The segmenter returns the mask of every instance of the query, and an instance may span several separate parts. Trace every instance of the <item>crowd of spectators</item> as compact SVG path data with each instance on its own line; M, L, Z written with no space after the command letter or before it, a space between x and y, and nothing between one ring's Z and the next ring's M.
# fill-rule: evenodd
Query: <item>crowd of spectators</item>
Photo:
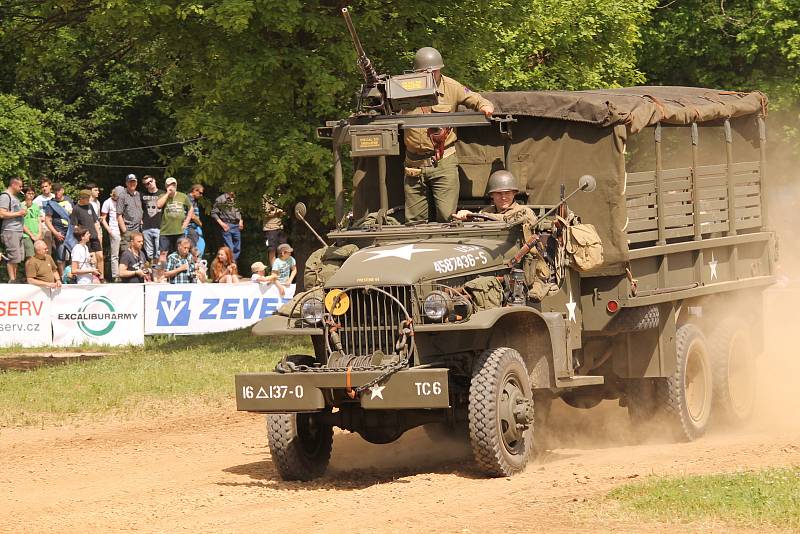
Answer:
M5 263L10 283L30 283L41 287L56 288L63 284L142 283L156 282L178 284L216 282L274 284L283 295L284 287L293 283L297 272L293 251L283 232L282 217L284 213L276 201L266 195L261 199L264 216L264 234L268 263L257 261L251 265L251 277L241 276L237 264L242 248L243 219L234 192L228 191L217 197L210 215L221 231L221 237L225 245L219 248L209 267L204 259L205 241L199 201L205 192L202 184L192 184L188 194L180 191L176 178L166 177L162 189L153 175L143 176L141 189L136 174L127 174L123 185L115 186L107 199L101 200L101 189L94 183L86 183L74 199L66 194L63 185L42 177L37 188L16 177L9 179L7 189L0 194L0 239L5 251L0 257Z

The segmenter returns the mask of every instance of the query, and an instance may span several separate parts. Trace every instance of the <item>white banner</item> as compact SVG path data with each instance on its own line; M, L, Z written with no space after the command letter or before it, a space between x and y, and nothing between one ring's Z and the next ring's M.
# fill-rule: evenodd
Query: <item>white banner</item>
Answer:
M142 286L138 284L104 284L102 285L65 285L59 290L53 290L52 316L53 328L53 344L60 346L67 346L84 343L115 345L144 345L144 298Z
M42 346L49 346L52 342L51 317L51 303L50 290L31 285L3 284L0 290L0 346L20 345L25 347Z
M193 284L189 285L153 284L145 284L145 334L194 334L218 332L239 329L252 325L263 318L273 314L279 307L293 298L295 291L295 285L285 288L284 296L280 295L276 286L272 284L244 283L236 284Z

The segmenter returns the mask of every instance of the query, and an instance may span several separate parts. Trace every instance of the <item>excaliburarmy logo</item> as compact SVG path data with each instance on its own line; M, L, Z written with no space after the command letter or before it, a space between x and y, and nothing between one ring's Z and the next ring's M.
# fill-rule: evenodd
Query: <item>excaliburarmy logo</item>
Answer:
M85 334L92 337L102 337L111 333L119 320L129 320L136 319L138 314L134 313L118 313L113 303L107 296L90 296L83 301L80 305L77 312L73 313L58 313L58 320L69 320L76 321L78 328Z

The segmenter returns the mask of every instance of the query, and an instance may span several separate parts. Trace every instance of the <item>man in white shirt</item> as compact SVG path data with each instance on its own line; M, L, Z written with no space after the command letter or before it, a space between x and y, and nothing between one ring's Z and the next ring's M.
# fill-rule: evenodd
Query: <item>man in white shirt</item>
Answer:
M38 205L40 209L40 227L42 230L42 238L48 246L48 254L52 254L54 245L52 233L49 228L45 223L45 206L48 201L54 198L55 195L52 192L52 183L50 179L43 175L39 181L39 185L41 193L34 199L34 203Z
M100 218L101 224L108 234L110 242L110 255L112 278L115 281L119 281L119 262L121 237L117 217L116 203L120 194L125 188L121 186L117 186L112 190L111 195L103 204L100 211Z

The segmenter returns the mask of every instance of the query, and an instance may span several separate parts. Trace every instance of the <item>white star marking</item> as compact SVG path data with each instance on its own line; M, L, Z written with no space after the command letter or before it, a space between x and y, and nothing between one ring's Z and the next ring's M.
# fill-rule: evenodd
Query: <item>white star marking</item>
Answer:
M371 400L377 398L384 399L383 394L383 390L384 390L386 386L380 386L374 385L369 388L371 393L371 397L370 398Z
M572 322L576 322L576 307L577 303L574 301L573 296L570 290L570 302L566 303L566 307L568 312L568 320L571 320Z
M366 262L381 258L392 257L396 257L410 261L413 254L424 252L428 252L437 251L437 249L427 249L419 248L415 249L413 244L409 244L398 248L378 251L364 251L374 256L362 261Z
M712 253L712 257L710 263L709 261L710 272L711 270L710 279L712 280L717 279L717 268L718 262L715 260L713 250Z

